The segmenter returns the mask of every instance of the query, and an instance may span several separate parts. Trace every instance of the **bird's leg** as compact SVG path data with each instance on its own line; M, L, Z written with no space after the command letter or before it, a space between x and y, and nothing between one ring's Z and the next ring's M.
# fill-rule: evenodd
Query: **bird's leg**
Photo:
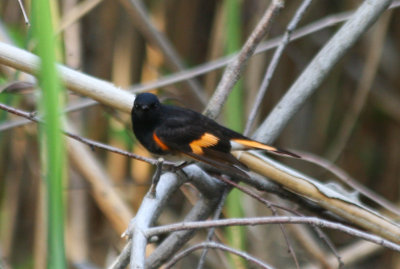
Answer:
M179 164L175 167L175 171L177 171L183 169L185 167L194 163L194 161L183 161L183 162Z
M153 197L153 199L156 195L156 187L159 181L161 175L163 163L164 163L164 159L159 157L156 163L156 170L152 178L152 183L149 192L150 197Z
M179 163L164 163L163 167L165 171L167 171L175 173L189 165L193 164L195 162L193 161L183 161Z

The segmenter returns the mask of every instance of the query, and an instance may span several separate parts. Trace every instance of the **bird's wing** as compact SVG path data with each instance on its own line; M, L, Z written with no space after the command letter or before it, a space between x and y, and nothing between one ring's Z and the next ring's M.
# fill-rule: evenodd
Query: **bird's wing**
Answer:
M247 177L249 176L245 172L249 169L234 157L230 152L231 147L229 141L220 136L216 130L209 130L205 127L203 122L190 117L170 117L165 119L159 127L155 129L153 136L159 143L163 145L171 151L181 153L194 159L208 164L220 169Z

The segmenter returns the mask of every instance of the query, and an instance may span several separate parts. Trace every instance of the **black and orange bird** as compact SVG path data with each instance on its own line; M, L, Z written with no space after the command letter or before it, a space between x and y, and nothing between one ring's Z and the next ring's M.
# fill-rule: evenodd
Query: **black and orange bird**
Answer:
M242 163L231 154L231 150L242 150L257 149L291 157L300 158L297 155L281 149L255 141L241 134L227 128L219 124L215 121L193 110L175 106L161 104L156 95L149 93L141 93L136 96L131 113L133 129L135 136L146 149L150 152L157 155L171 155L177 157L173 159L187 160L188 158L203 162L223 171L248 177L246 173L248 169L246 165Z

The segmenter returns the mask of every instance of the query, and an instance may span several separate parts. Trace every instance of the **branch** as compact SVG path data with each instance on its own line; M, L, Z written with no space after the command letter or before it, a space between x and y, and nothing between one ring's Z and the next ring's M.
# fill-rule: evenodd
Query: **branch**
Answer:
M158 235L177 231L186 230L203 229L213 227L242 226L253 225L276 224L308 224L318 226L322 228L326 228L338 230L348 234L383 246L390 249L400 252L400 245L387 240L375 235L373 235L345 225L313 217L297 217L282 216L278 217L262 217L238 219L232 218L233 219L214 220L194 222L185 222L173 224L150 228L144 233L147 238Z
M138 213L132 221L123 236L132 236L133 238L129 250L125 247L123 252L111 268L122 268L116 266L127 264L130 256L127 252L132 251L136 261L132 261L137 265L142 265L144 261L144 256L143 247L146 247L147 241L143 236L143 232L156 220L175 189L178 180L176 176L171 177L172 174L163 174L157 187L156 192L157 195L153 200L146 196L141 205ZM189 181L195 185L201 192L205 194L205 197L199 200L187 216L186 220L199 220L207 218L214 209L218 201L215 197L219 197L224 185L207 175L205 172L195 165L190 165L183 169L185 175L187 175ZM158 267L160 263L166 260L182 246L186 242L193 236L194 231L183 231L171 235L156 249L146 261L149 267ZM181 178L178 183L181 184L184 182Z
M67 131L61 130L65 135L73 139L93 147L105 150L131 158L139 160L156 166L157 161L156 159L144 157L112 146L80 136ZM30 121L40 123L44 123L41 119L33 115L35 113L31 113L14 108L4 104L0 103L0 109L8 112L22 117ZM168 168L175 167L175 163L168 162L164 162L165 167Z
M319 52L276 106L267 118L258 129L254 137L258 140L267 143L273 142L288 122L295 114L315 90L317 89L336 63L379 17L385 11L392 1L390 0L370 0L364 2L351 17Z
M112 83L102 80L93 77L61 65L57 65L59 74L66 86L68 88L79 94L89 97L104 104L123 111L130 113L133 104L134 96L128 92L116 87ZM40 62L37 56L29 52L7 44L0 42L0 64L3 64L31 74L36 74L38 71Z

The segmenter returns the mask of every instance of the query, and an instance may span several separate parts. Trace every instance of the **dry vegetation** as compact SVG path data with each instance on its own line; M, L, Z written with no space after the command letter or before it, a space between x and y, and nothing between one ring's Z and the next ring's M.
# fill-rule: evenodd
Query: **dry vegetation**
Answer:
M378 14L369 30L361 30L361 36L350 49L335 54L335 47L327 46L329 40L343 25L344 20L361 5L363 1L313 1L302 16L291 41L283 51L264 97L256 96L274 53L273 49L258 51L247 63L237 62L238 70L244 70L240 81L243 92L239 99L244 108L228 106L218 119L221 123L232 124L228 116L239 111L243 129L258 97L262 102L253 124L247 131L261 140L300 152L307 161L280 159L285 169L257 154L244 154L240 157L255 173L251 180L238 186L224 177L217 181L195 166L188 167L183 174L164 174L158 187L157 199L145 196L151 182L154 165L66 138L68 166L65 170L65 202L67 214L65 224L66 254L70 268L124 268L130 254L139 269L145 250L148 256L145 264L153 269L180 257L173 268L194 268L204 261L204 268L251 268L268 265L281 268L337 268L340 260L349 268L400 268L400 228L395 222L399 219L400 167L400 12L395 1L391 9ZM62 48L58 52L59 63L94 77L89 78L65 68L59 71L69 90L66 95L67 122L64 128L72 133L145 157L151 157L133 137L128 112L134 96L120 90L153 91L166 101L201 111L209 104L209 115L217 115L223 100L211 98L217 89L227 93L234 76L228 77L227 84L219 83L224 73L229 44L227 14L230 1L192 0L141 1L137 0L61 0L53 5L54 24ZM46 268L46 201L43 182L37 124L31 122L35 115L26 113L26 118L0 110L0 268ZM35 66L29 55L5 50L0 46L0 103L29 112L37 110L34 78ZM0 44L10 44L31 51L35 46L17 0L0 0ZM271 3L262 0L240 1L238 20L239 52ZM290 22L304 1L286 1L283 9L267 20L269 35L258 48L276 47ZM220 180L241 189L233 206L242 208L237 216L227 207L218 215L218 198L227 195L226 187ZM241 223L245 228L239 231L217 228L211 242L207 241L210 231L168 233L175 229L223 226ZM215 222L198 222L157 230L149 227L180 223L185 217L189 220L222 219ZM299 92L295 99L280 107L283 114L274 108L288 90ZM325 48L316 69L306 69L321 48ZM136 221L127 234L134 239L120 238L135 215ZM199 250L181 256L176 254L195 245ZM338 39L342 48L356 33ZM240 259L226 253L237 250L245 255ZM209 248L207 256L201 258L205 246ZM23 1L28 12L30 1Z

